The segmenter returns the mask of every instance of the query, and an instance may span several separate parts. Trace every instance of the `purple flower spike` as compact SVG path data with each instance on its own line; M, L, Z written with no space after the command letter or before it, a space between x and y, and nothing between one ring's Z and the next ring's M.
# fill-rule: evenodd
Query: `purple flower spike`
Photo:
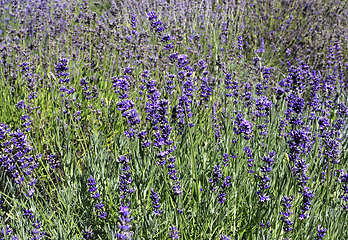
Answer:
M126 205L123 203L121 203L120 209L119 214L120 212L119 219L119 226L120 232L116 234L116 238L119 239L131 239L131 236L134 234L130 230L132 226L128 223L134 218L129 216L131 212L129 209L129 205L130 204Z
M92 195L90 196L94 199L99 199L101 197L100 193L96 192L97 189L96 184L97 184L94 177L91 175L90 174L87 185L91 188L87 189L90 191ZM104 205L102 202L100 202L95 205L95 208L99 217L103 219L106 218L107 214L103 209Z
M170 226L169 238L172 239L178 239L180 238L178 229L174 226L172 226L171 228Z
M318 225L317 232L317 237L314 238L314 240L322 240L325 235L326 235L327 229L321 227L321 225Z
M283 208L283 212L281 211L280 210L281 219L283 222L283 231L287 232L291 232L293 229L292 225L295 223L290 220L290 216L294 213L291 211L290 212L291 204L293 199L292 195L291 197L284 196L281 201L283 202L281 204Z
M94 239L93 234L94 234L92 230L83 230L82 235L82 239L90 240Z
M154 214L158 216L162 214L160 213L164 212L159 210L161 208L160 199L158 195L153 189L152 187L151 189L151 193L150 198L151 198L154 210Z

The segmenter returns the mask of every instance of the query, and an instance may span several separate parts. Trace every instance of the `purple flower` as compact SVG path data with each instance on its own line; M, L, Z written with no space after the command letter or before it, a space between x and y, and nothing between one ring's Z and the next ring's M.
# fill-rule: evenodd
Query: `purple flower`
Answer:
M92 194L93 193L97 190L97 187L93 187L96 185L95 178L92 177L92 175L90 175L90 179L89 177L87 185L90 186L89 190Z
M342 194L338 197L344 201L344 202L341 206L344 210L348 210L348 173L344 173L346 172L342 169L340 172L340 177L338 178L338 182L339 182L343 185L341 186Z
M34 215L30 209L23 209L23 216L28 217L31 222L32 222L32 226L35 228L29 232L32 236L33 237L29 240L38 240L42 238L46 233L47 232L44 232L40 233L41 224L40 223L38 220L34 221Z
M250 148L246 146L246 147L243 148L243 149L246 154L248 158L248 169L249 167L248 173L254 173L254 170L251 168L255 165L253 163L252 152Z
M59 79L59 84L64 83L68 83L70 82L70 78L68 78L69 74L67 71L70 69L66 66L68 66L69 60L68 58L59 58L58 60L58 64L55 65L55 69L56 75Z
M213 122L212 127L214 132L215 140L218 146L220 145L222 139L220 131L221 127L218 121L218 119L216 115L216 104L214 103L212 107L212 112L211 116L210 116Z
M116 236L117 239L131 239L131 236L134 234L130 230L132 226L129 224L133 218L134 217L130 217L131 212L129 209L129 205L130 204L126 205L123 203L121 203L119 214L119 225L120 233L117 233Z
M155 12L153 11L151 11L151 12L147 14L149 20L152 21L157 19L157 16Z
M94 199L99 199L101 195L97 192L95 191L97 190L95 178L94 179L92 175L90 175L87 185L89 186L89 191L90 191L92 195L90 196ZM104 204L102 202L95 204L95 207L98 213L98 216L101 218L105 218L107 214L107 213L103 211Z
M230 92L226 93L226 97L233 97L231 96L237 97L238 95L239 88L239 84L237 80L232 80L232 74L228 73L226 73L225 76L225 88L232 91L232 93Z
M20 239L16 236L11 235L13 234L13 228L12 230L11 226L7 226L2 224L0 230L0 239L2 240L9 239L13 240L17 240ZM0 219L1 221L1 217Z
M82 235L82 239L90 240L94 239L93 234L94 234L92 230L83 230Z
M96 204L95 208L99 210L100 209L105 205L101 202L97 204Z
M221 236L220 234L220 240L231 240L231 237L230 237L226 235L222 234Z
M154 214L158 216L163 212L163 211L158 210L161 208L161 204L159 202L160 200L158 194L152 189L154 188L151 188L151 192L150 197L151 198L154 210Z
M121 171L124 173L120 173L119 178L119 183L120 195L121 199L123 199L134 192L134 188L130 188L129 186L132 182L131 175L132 177L132 173L128 170L130 170L130 166L129 164L131 157L132 156L126 157L128 156L120 156L118 160L116 161L121 164L122 164L121 169Z
M313 238L316 240L322 240L322 238L326 235L327 229L321 227L321 225L318 225L317 232L317 237Z
M55 153L48 155L48 161L51 168L54 169L58 168L60 165L58 157Z
M35 190L34 189L30 189L28 192L28 194L23 194L27 197L33 197L35 192Z
M122 116L128 120L128 124L131 126L133 126L140 123L141 121L138 114L137 110L133 109L132 109L128 111L123 113Z
M283 222L283 229L285 232L289 232L293 230L293 229L292 225L295 223L290 220L290 216L294 213L291 211L290 212L291 205L293 198L293 196L290 197L284 196L281 201L283 202L281 204L283 208L283 212L281 211L280 210L281 219Z
M289 131L288 138L287 142L290 150L288 155L291 162L293 162L292 170L296 178L299 187L299 191L302 195L303 199L302 203L300 207L300 214L299 219L302 220L309 217L306 212L310 210L311 203L310 201L314 196L311 190L306 186L308 181L310 178L307 174L307 169L309 165L304 160L300 158L300 154L305 154L310 151L313 142L310 138L311 132L307 129L300 129L296 130Z
M242 36L238 36L238 48L239 50L243 50L243 37Z
M26 134L25 134L19 129L16 131L9 132L9 130L6 125L0 125L0 137L5 141L0 144L3 146L2 153L0 160L1 166L3 167L5 172L13 182L19 185L24 181L24 176L28 176L32 173L34 169L38 167L38 163L36 158L30 154L33 149L28 143Z
M261 39L261 45L260 49L258 49L254 52L257 53L264 53L265 51L265 46L264 41L262 36Z
M227 176L224 180L221 186L220 187L219 195L218 196L218 200L220 204L222 204L226 201L226 197L227 195L225 191L226 188L231 185L231 177L229 176Z
M178 239L180 238L178 229L174 226L173 226L169 228L170 232L169 233L169 238L172 239Z
M269 116L270 112L270 111L272 108L272 101L269 101L267 97L263 96L259 99L256 99L256 103L255 104L256 108L255 115L258 117L264 117Z
M258 187L261 189L257 192L257 193L262 203L270 200L269 195L266 194L268 188L270 188L270 187L269 183L271 179L269 178L268 173L272 170L272 166L274 162L275 153L274 151L270 151L268 155L263 158L261 158L264 163L264 165L260 167L261 174L259 175L255 175L255 176L259 181Z
M178 64L177 62L177 67L181 69L182 68L186 66L189 62L189 60L187 56L188 55L179 55L177 56Z
M225 154L224 152L223 157L224 166L228 166L229 164L228 165L229 160L229 156L226 152Z
M219 183L221 176L222 178L221 169L221 164L220 164L216 166L215 166L212 173L212 177L208 181L212 183L211 190L212 191L214 192L218 187L218 183Z
M161 21L159 20L157 20L157 16L155 12L151 11L151 12L147 14L149 21L151 21L151 27L156 30L155 31L159 33L163 31L164 31L164 27Z
M101 212L98 214L98 218L99 217L103 219L105 219L107 215L107 212Z
M91 197L95 199L97 199L101 196L98 192L94 194L91 196Z
M221 167L221 162L219 165L215 166L212 173L212 177L209 180L212 184L210 188L212 192L215 192L218 188L219 190L218 197L218 201L221 205L222 204L226 201L226 195L227 197L226 191L225 193L227 187L230 186L231 182L231 178L230 176L226 176L221 185L219 185L220 179L222 178Z
M243 118L241 114L237 114L236 119L234 122L235 125L237 126L233 128L235 134L240 135L238 134L243 134L244 139L248 140L249 139L251 138L252 130L253 132L253 127L252 123L244 119Z
M209 98L212 94L212 90L208 85L208 78L204 77L201 80L201 84L200 89L201 91L200 95L203 100L207 102L209 101Z
M25 105L23 100L19 101L16 105L16 106L18 109L22 109L26 107L26 105Z
M290 114L292 113L301 114L303 111L305 104L304 99L300 97L293 94L290 94L287 98L288 105L287 103L288 109L287 107L286 113L285 113L288 118L289 120L290 118Z
M176 185L175 183L172 187L173 190L175 195L179 195L183 192L181 192L181 187L179 182L178 180Z

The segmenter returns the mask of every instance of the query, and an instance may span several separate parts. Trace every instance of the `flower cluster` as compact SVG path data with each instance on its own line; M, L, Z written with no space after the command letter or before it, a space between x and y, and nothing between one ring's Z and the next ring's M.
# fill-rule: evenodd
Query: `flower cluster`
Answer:
M164 31L164 27L161 21L156 18L158 18L155 12L153 11L151 11L151 12L147 14L148 18L148 19L151 23L151 27L157 32L160 33Z
M264 39L262 36L261 38L260 41L261 39L261 44L260 48L255 51L255 53L264 53L265 52L265 48Z
M97 192L97 188L95 180L91 174L89 178L88 177L88 181L87 185L89 186L89 189L87 189L91 192L92 196L91 197L96 200L100 198L101 195ZM102 202L95 204L95 208L98 214L98 217L102 219L105 219L107 215L107 214L103 209L104 205Z
M250 148L246 146L246 147L243 148L243 149L246 154L248 158L248 169L249 167L248 173L254 173L254 170L252 169L254 165L253 163L253 159L252 152Z
M327 229L321 227L321 225L318 225L317 232L317 237L314 238L314 240L321 240L325 237L327 230Z
M40 232L41 225L39 221L39 220L34 221L35 216L30 209L23 209L23 216L25 216L32 224L33 228L30 232L31 236L30 240L38 240L42 238L47 233L45 232Z
M131 159L131 156L127 157L128 156L120 156L117 161L118 163L122 164L121 169L122 173L119 176L119 183L120 195L121 199L124 199L129 195L133 193L135 189L134 188L130 188L129 186L132 182L131 175L132 177L132 173L130 171L130 165L129 163Z
M83 230L82 235L82 239L90 240L94 239L94 235L93 237L94 234L92 230Z
M0 139L5 141L1 143L0 150L0 162L1 166L7 174L15 183L20 184L24 181L24 177L31 175L34 169L38 167L38 162L36 161L39 156L35 156L31 155L32 148L29 144L26 133L25 135L19 128L17 131L10 131L9 127L4 124L0 124Z
M200 95L202 102L201 106L203 103L204 102L209 102L209 98L212 94L212 89L209 85L208 79L207 77L203 77L202 79L201 77L200 94Z
M135 106L134 102L128 99L129 98L130 82L130 77L131 76L127 75L122 78L118 78L114 77L112 78L113 82L113 86L115 90L115 92L119 94L119 98L120 100L117 104L117 110L122 112L122 117L126 119L130 128L127 130L125 130L125 135L130 138L133 139L136 133L136 131L134 127L141 122L139 115L137 110L133 108ZM125 71L125 73L129 74L129 71Z
M160 160L160 165L164 165L166 156L175 150L175 148L168 148L173 142L169 137L171 133L172 128L168 121L168 100L164 99L160 99L160 94L156 87L156 82L152 80L148 80L146 83L146 88L148 93L147 98L148 96L148 101L146 102L145 111L148 115L146 117L146 121L149 122L152 128L151 130L155 131L153 134L154 138L153 142L154 146L160 149L167 146L167 148L157 154L157 156Z
M49 166L53 169L59 168L60 167L60 163L58 155L55 153L51 154L48 155L48 160Z
M232 74L230 73L226 73L225 76L225 87L228 91L232 91L233 92L228 92L226 93L226 97L233 97L231 96L237 97L239 93L238 94L239 88L239 83L236 78L235 76L233 81L232 76Z
M248 140L252 137L253 125L252 123L248 121L243 118L242 114L237 114L235 121L234 120L235 127L233 127L234 132L238 135L243 134L244 139Z
M11 240L9 239L13 240L17 240L20 238L14 235L13 234L13 229L9 226L4 226L4 228L1 224L0 235L0 240L4 240L6 239Z
M244 46L243 41L243 37L242 36L238 36L238 48L241 53L243 50L243 44ZM240 53L239 57L242 58L243 58L243 55Z
M266 190L271 187L270 186L269 183L271 179L270 178L268 175L271 170L274 163L275 152L274 151L270 151L268 155L262 158L261 158L264 163L264 165L260 167L261 174L256 174L256 178L259 180L259 184L258 185L260 189L257 193L262 203L270 200L269 195L266 195Z
M219 190L218 199L219 203L222 204L226 201L226 189L231 183L231 178L230 176L226 176L221 185L219 187L220 179L221 179L223 175L221 172L221 162L219 165L215 166L212 173L212 177L209 180L210 183L211 181L211 191L214 192L218 189L221 189Z
M176 158L173 156L172 156L168 158L168 162L169 162L167 166L168 170L168 175L170 175L169 178L172 179L172 188L174 192L175 195L181 195L182 192L181 189L180 181L178 179L177 174L176 176L177 170L175 170L175 164Z
M160 214L164 211L159 210L161 207L160 200L158 194L159 193L157 193L152 189L154 188L151 188L151 192L150 197L151 198L154 210L154 214L157 216L162 215Z
M189 77L188 76L185 82L184 79L186 75L185 74L192 73L190 70L188 73L184 73L182 70L181 72L183 74L181 77L184 82L183 83L182 90L182 94L180 95L178 104L175 106L176 110L176 119L172 118L172 123L175 123L178 119L177 125L177 129L179 134L183 135L185 130L185 126L193 127L194 123L190 122L190 118L191 119L193 115L192 111L193 95L195 88L194 80ZM182 67L188 63L184 60L188 56L184 55L184 56L180 55L178 59L179 59L178 64L181 64L181 68ZM187 68L191 68L188 65ZM180 78L180 73L179 76Z
M55 72L58 79L59 84L64 83L68 83L70 82L70 78L68 78L69 74L68 72L69 68L68 66L69 60L68 58L60 58L59 57L58 62L55 66Z
M348 174L342 170L340 175L337 170L338 165L346 166L347 140L345 136L348 112L346 95L348 87L347 39L348 31L344 24L348 19L348 11L336 0L330 0L336 4L323 4L327 1L302 1L298 4L283 0L275 5L267 1L203 1L140 1L103 1L32 1L2 0L0 4L0 26L0 47L1 97L0 118L4 119L14 111L7 122L15 131L0 123L0 175L7 194L0 194L13 197L13 211L9 213L0 197L0 214L4 226L0 230L0 240L14 234L6 221L13 218L17 203L31 202L36 194L46 196L46 189L56 190L66 186L54 183L47 187L36 183L45 169L36 170L39 156L34 154L36 148L45 152L50 174L62 165L64 153L72 151L74 160L81 159L81 151L95 132L105 136L105 151L111 146L117 151L126 151L117 160L116 172L120 201L112 201L110 206L119 204L119 229L115 239L130 239L145 236L164 238L163 231L148 231L147 226L162 226L171 239L179 239L179 232L201 231L205 224L164 225L170 222L176 224L192 215L200 222L199 205L185 196L193 189L194 197L205 198L215 195L214 199L204 199L208 204L218 202L225 205L233 200L228 196L232 178L226 175L235 170L231 160L239 155L239 161L246 163L241 174L237 174L235 191L243 198L250 191L259 197L251 201L259 202L258 213L269 213L267 218L250 219L260 227L243 224L255 215L246 212L243 204L235 204L235 217L215 220L213 237L227 240L240 235L247 239L256 236L254 231L270 225L267 219L275 219L274 209L267 209L274 197L298 190L300 199L296 199L296 217L291 211L292 197L282 197L281 211L275 226L282 225L284 234L292 234L294 223L290 220L308 218L312 203L320 216L324 215L322 206L336 203L327 200L312 202L314 187L319 197L337 187L332 184L321 184L339 174L340 190L338 196L344 210L348 210ZM110 236L105 203L94 177L85 178L91 197L93 220L104 225L80 232L83 239L104 239ZM152 168L151 174L163 173L154 183L169 180L163 192L154 184L149 195L152 217L141 216L145 206L137 205L140 194L132 194L135 190L134 181L143 186L148 184L145 174L135 175L139 169L146 172ZM173 214L174 218L161 222L164 204L162 194L168 198L168 193L176 195L173 204L180 205L179 214L183 213L183 203L189 216ZM41 238L41 226L29 209L23 214L30 218L31 239ZM275 168L275 153L268 148L286 150L285 156L291 161L286 165ZM211 193L203 193L207 157L212 174L208 176ZM187 167L187 146L196 152L191 174ZM311 238L322 239L327 230L318 226L317 234L310 230ZM280 176L287 176L277 188L272 189L272 185ZM211 206L221 215L227 208ZM223 231L233 231L233 236L220 235ZM304 228L298 227L296 236L303 235ZM110 178L115 169L111 167L105 176ZM194 182L181 178L193 174ZM31 113L41 106L43 114ZM154 164L140 169L145 161ZM80 171L85 165L82 161L77 166ZM137 227L133 236L131 223ZM54 231L48 234L51 239L55 235ZM253 183L254 188L243 191ZM120 129L127 137L119 136ZM283 70L287 70L285 77L281 77ZM30 139L39 145L34 147ZM57 56L61 53L70 58ZM43 199L38 198L38 207ZM314 214L308 223L313 223ZM98 114L96 119L90 112ZM95 110L101 104L103 109ZM196 191L200 186L202 194ZM275 78L280 80L274 85Z
M230 237L226 235L222 234L221 236L220 234L220 240L231 240L231 237Z
M136 32L137 25L137 21L136 16L137 15L133 14L131 16L131 25L133 29L132 32L134 35L138 35L137 30Z
M212 113L210 117L211 117L213 124L212 122L212 126L214 133L215 141L217 145L217 146L219 150L219 145L220 145L222 140L221 131L221 126L219 122L219 120L216 114L216 107L217 109L215 102L212 107Z
M229 165L228 161L229 163L229 155L226 153L223 154L223 159L224 165L225 167ZM233 157L232 155L231 157Z
M218 196L218 200L220 204L222 204L226 201L226 197L227 195L225 191L227 190L225 189L231 185L231 178L230 176L226 176L222 183L220 187L219 195Z
M3 224L5 223L5 214L7 211L8 210L6 206L5 205L4 200L3 200L0 195L0 223L1 221L0 228L0 240L9 239L14 240L18 240L19 238L14 235L13 234L13 230L11 227L11 226Z
M283 230L286 232L291 232L293 229L292 225L295 223L290 220L290 216L294 213L291 211L290 212L291 204L293 199L292 195L291 197L284 196L281 201L283 202L281 204L283 208L283 211L280 211L281 219L283 222Z
M338 179L338 183L339 181L342 185L341 188L342 190L342 194L338 197L344 201L344 202L341 206L344 210L348 210L348 173L344 173L346 172L343 170L340 171L341 174L339 178Z
M299 61L297 65L298 66L295 66L289 65L288 72L288 74L286 78L279 82L278 93L278 97L282 96L283 94L287 92L291 92L295 94L299 94L303 92L303 91L306 87L306 79L310 79L311 73L308 65L303 61Z
M120 209L119 214L120 212L119 219L119 226L120 232L116 234L116 239L132 239L133 232L129 230L133 227L129 224L133 217L130 217L131 212L129 209L129 205L130 204L126 205L123 203L121 203Z
M215 192L217 190L218 186L218 184L222 176L221 169L221 164L220 164L216 166L215 166L211 175L213 176L209 179L209 183L210 181L212 185L211 186L211 191Z
M117 161L118 163L122 164L121 169L122 173L119 174L119 183L120 197L124 202L127 197L128 197L134 192L135 188L130 188L129 186L132 182L131 178L132 174L130 171L130 165L129 163L131 159L131 156L127 157L128 156L120 156ZM129 224L133 217L130 217L129 203L126 205L123 201L121 204L119 214L120 212L119 220L120 220L119 224L119 228L121 232L116 234L117 239L130 239L133 234L130 230L131 226L130 224Z
M98 88L95 86L89 86L89 83L86 78L82 78L80 81L80 86L81 86L83 90L83 94L85 95L87 100L90 101L88 100L94 99L98 97Z
M256 99L255 105L256 109L254 114L258 117L265 117L270 115L270 111L272 108L272 101L268 100L269 99L265 96L261 96L263 97Z
M59 57L58 62L55 66L55 74L58 79L59 89L60 93L61 91L60 98L61 96L60 106L63 111L64 115L67 116L73 115L74 117L73 121L79 121L82 119L78 117L81 113L81 109L82 107L80 103L78 102L79 98L75 98L75 88L71 86L70 87L68 86L71 80L69 77L70 73L68 72L69 68L68 66L69 62L69 58L60 58ZM77 108L75 113L74 114L73 110L75 106ZM66 124L63 119L61 120L60 120L62 124ZM63 127L59 128L63 130ZM66 128L68 127L67 125Z
M24 73L24 76L27 84L28 98L29 101L33 101L34 99L38 97L38 90L37 81L39 78L40 77L36 74L33 74L30 70L32 69L28 66L31 65L27 62L23 62L20 66L22 69L22 73Z
M170 232L169 233L169 239L178 239L180 238L178 229L174 226L173 226L169 228Z
M264 224L261 220L260 225L260 227L263 228L266 226ZM269 220L266 224L267 228L270 228L271 226Z
M176 77L174 74L169 74L168 76L168 80L166 82L166 93L169 93L167 94L171 95L176 91L174 90L176 86L173 79Z
M299 218L301 220L308 218L308 214L305 213L310 210L311 203L310 201L314 196L311 190L306 186L308 181L310 178L307 174L307 169L309 165L306 161L300 158L300 153L304 154L310 151L312 143L310 136L311 133L306 129L300 129L298 130L293 130L288 133L288 140L287 142L289 146L290 150L288 155L291 162L293 162L292 170L296 178L299 187L299 191L303 197L303 201L300 210L301 212Z

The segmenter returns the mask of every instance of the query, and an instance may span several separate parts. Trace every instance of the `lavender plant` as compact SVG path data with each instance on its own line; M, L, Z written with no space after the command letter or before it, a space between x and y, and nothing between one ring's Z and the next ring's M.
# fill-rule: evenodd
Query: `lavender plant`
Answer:
M280 239L347 239L347 146L347 73L347 34L348 15L346 2L334 0L324 1L207 1L188 0L172 1L149 0L101 1L10 1L0 0L0 239ZM31 206L23 214L23 206Z

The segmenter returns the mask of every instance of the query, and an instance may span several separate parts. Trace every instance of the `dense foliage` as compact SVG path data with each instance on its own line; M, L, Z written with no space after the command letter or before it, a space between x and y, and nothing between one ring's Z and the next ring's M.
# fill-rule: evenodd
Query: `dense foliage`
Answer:
M343 1L291 1L157 0L93 1L0 0L0 239L287 239L347 239L348 181L347 144L348 94L348 5Z

